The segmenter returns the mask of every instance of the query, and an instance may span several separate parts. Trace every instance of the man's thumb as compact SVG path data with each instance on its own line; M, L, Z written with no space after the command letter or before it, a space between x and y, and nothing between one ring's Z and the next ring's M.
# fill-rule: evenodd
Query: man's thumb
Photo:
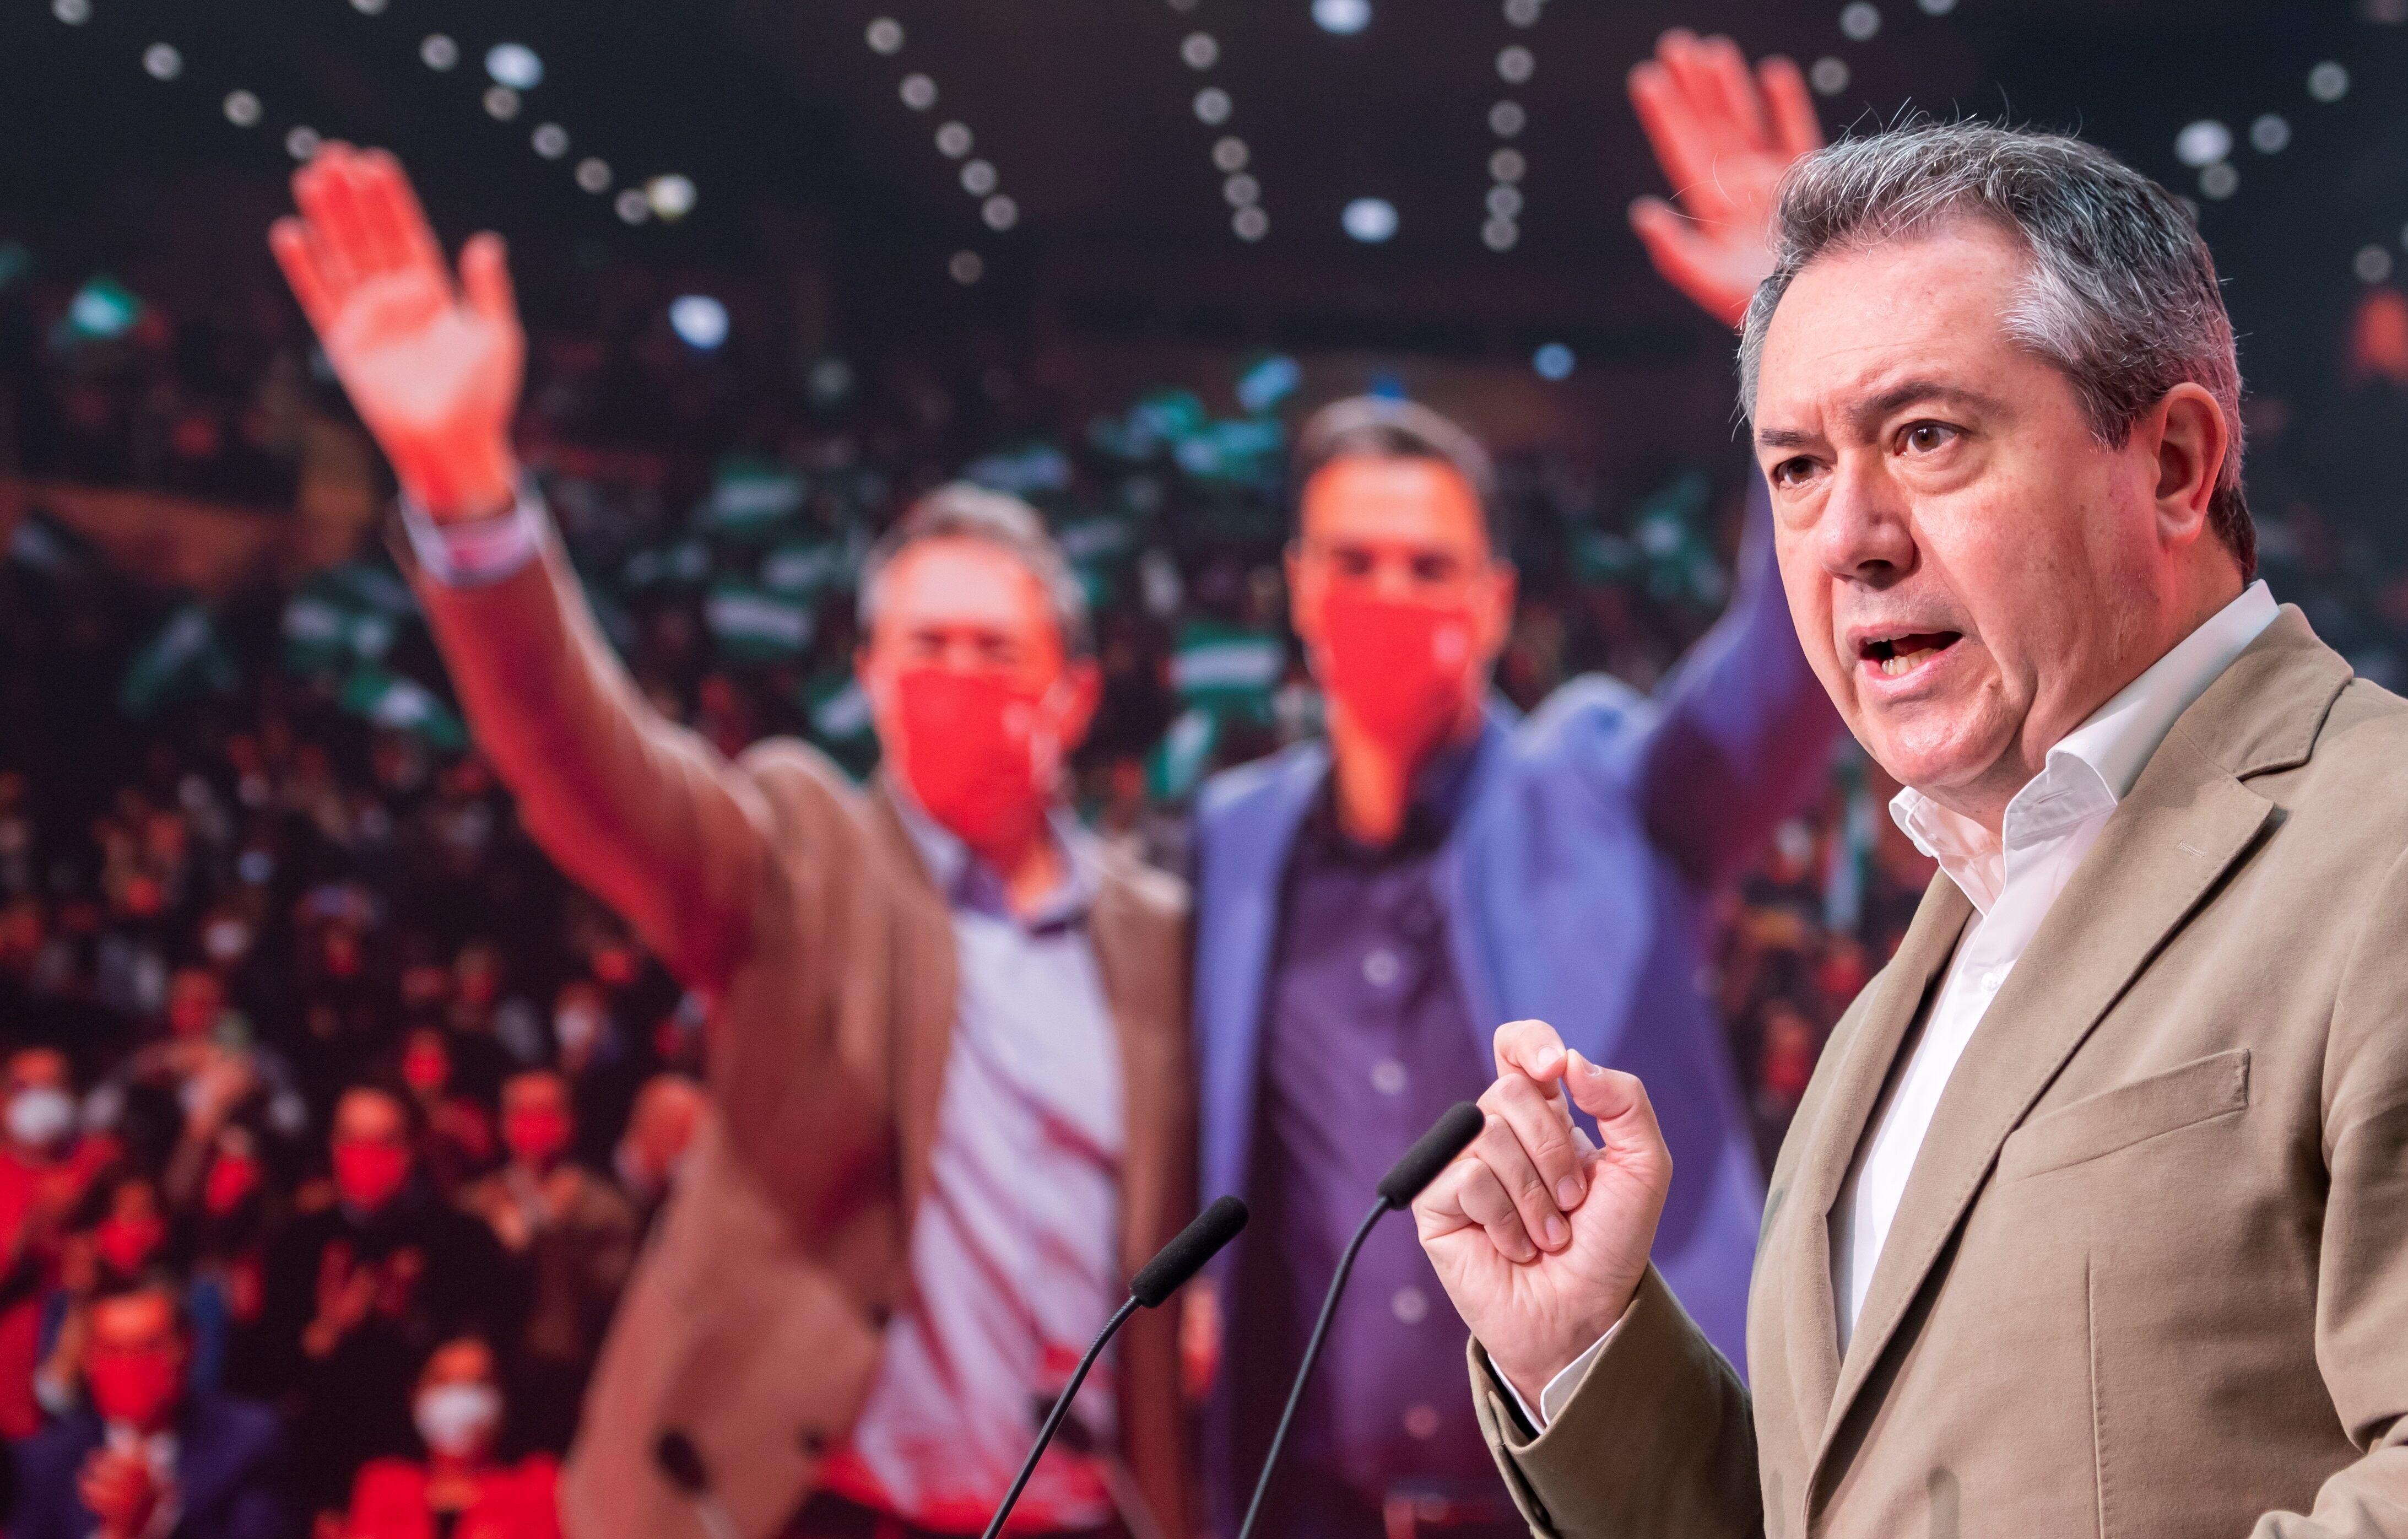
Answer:
M488 320L515 323L514 295L507 263L507 247L502 237L492 232L481 232L466 241L459 260L462 290L469 308Z

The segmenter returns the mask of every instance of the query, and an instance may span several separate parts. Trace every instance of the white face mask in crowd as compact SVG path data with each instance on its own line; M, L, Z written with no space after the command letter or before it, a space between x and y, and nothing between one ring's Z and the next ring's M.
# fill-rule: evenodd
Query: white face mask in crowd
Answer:
M50 1086L33 1086L17 1092L7 1102L6 1117L8 1133L18 1143L30 1147L48 1147L62 1139L73 1126L75 1115L74 1100L62 1090Z
M498 1424L502 1407L498 1390L487 1384L450 1384L428 1388L417 1397L412 1417L419 1434L433 1452L458 1458L473 1452Z

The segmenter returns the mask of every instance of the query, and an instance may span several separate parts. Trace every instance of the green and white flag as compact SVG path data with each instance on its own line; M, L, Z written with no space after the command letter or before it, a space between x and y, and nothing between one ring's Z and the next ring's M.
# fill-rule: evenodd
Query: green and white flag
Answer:
M1220 741L1222 729L1220 717L1208 710L1191 709L1178 716L1146 756L1145 772L1148 798L1158 803L1170 804L1184 801L1193 792L1210 766Z
M1276 479L1283 463L1284 431L1276 419L1234 419L1212 422L1182 439L1175 446L1174 458L1182 470L1197 480L1240 485L1261 485Z
M695 586L707 580L712 567L709 547L699 539L687 539L640 551L628 559L622 572L622 586L633 592L663 586Z
M63 324L69 337L77 340L105 340L122 337L133 329L143 314L143 302L113 278L104 274L90 279L71 298Z
M1286 648L1280 637L1203 616L1183 622L1175 635L1169 670L1171 686L1184 705L1220 714L1236 713L1255 721L1268 723L1272 697L1286 670Z
M769 663L799 656L809 649L815 626L810 605L793 597L733 580L724 580L712 587L704 603L704 619L724 658L738 663Z
M124 715L140 721L175 700L200 694L233 695L240 685L239 672L207 611L196 603L188 603L172 614L159 631L134 657L121 684L119 705Z
M987 489L1023 497L1066 491L1072 482L1073 469L1067 453L1053 444L1036 440L983 456L963 468L962 479Z
M416 611L415 597L395 575L361 563L349 563L320 572L287 600L281 620L284 666L288 671L303 675L346 670L354 664L381 660Z
M712 489L704 505L705 525L715 536L742 539L761 539L802 511L808 488L803 476L781 461L733 455L719 464Z
M1235 394L1240 404L1250 415L1261 416L1270 412L1295 393L1301 383L1301 370L1296 360L1286 355L1274 353L1266 355L1251 363L1240 375L1235 384Z
M825 593L846 591L853 587L861 555L850 541L833 537L782 543L765 555L758 569L762 586L775 593L812 599Z
M454 751L466 747L467 735L462 720L442 699L422 684L369 663L353 669L337 700L340 708L382 727L413 733L438 748Z
M810 740L856 779L866 779L880 758L869 699L849 670L819 674L799 686Z

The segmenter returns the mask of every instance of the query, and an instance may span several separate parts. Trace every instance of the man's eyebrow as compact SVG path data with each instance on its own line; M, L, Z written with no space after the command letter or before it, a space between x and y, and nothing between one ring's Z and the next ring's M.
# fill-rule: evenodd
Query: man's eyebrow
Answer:
M1869 438L1881 423L1903 408L1921 403L1973 409L1977 410L1994 409L1999 404L1995 398L1967 388L1927 379L1908 379L1850 406L1845 414L1856 434ZM1770 449L1811 448L1824 441L1822 435L1799 429L1759 427L1755 435L1757 446Z

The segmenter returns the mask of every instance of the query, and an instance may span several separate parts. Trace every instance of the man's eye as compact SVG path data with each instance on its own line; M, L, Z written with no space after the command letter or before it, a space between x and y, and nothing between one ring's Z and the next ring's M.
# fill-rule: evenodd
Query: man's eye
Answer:
M1904 452L1914 453L1929 453L1946 446L1957 437L1956 430L1944 424L1933 422L1918 422L1906 427L1900 435L1900 444Z
M1813 462L1801 456L1783 461L1774 467L1771 473L1773 484L1784 486L1799 485L1813 472Z

